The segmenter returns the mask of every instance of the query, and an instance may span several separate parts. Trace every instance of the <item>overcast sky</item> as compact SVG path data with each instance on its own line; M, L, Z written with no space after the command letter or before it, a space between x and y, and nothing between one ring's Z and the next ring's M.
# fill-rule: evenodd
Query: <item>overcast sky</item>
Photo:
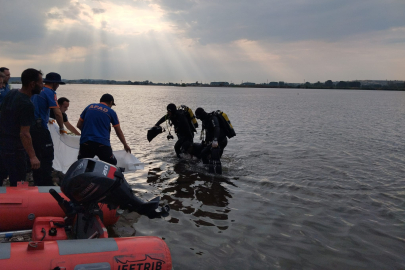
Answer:
M258 83L270 81L302 82L309 81L372 79L405 80L405 0L202 0L39 0L13 0L0 2L0 65L10 68L11 76L18 77L25 68L34 67L46 73L53 71L60 73L64 79L79 79L150 80L154 82L200 82L223 81L238 83L249 81Z

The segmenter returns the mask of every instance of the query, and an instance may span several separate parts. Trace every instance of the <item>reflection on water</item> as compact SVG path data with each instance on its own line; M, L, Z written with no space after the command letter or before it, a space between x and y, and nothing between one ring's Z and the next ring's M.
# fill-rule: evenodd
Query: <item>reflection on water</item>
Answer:
M405 92L327 90L305 89L254 89L133 86L81 85L67 85L58 89L58 97L66 96L71 100L68 115L71 123L76 123L82 110L89 104L98 101L103 93L112 93L115 99L116 109L125 136L135 155L146 165L145 170L126 174L126 178L138 196L145 200L160 196L169 203L172 209L169 220L152 220L134 213L126 213L110 231L112 236L152 235L164 238L172 255L174 269L405 269L404 207L405 203ZM223 173L221 177L210 175L201 165L175 158L172 141L167 141L166 136L157 136L150 144L146 138L146 133L166 111L166 105L171 102L187 105L194 110L201 105L208 111L220 109L227 113L237 133L236 137L229 140L222 159ZM111 143L114 150L122 149L122 143L112 134Z
M165 187L161 190L163 195L162 199L168 203L173 211L177 211L194 216L192 220L197 226L216 226L221 230L225 230L229 227L216 225L210 220L228 220L228 213L232 210L228 207L229 201L232 196L227 188L223 186L223 183L237 187L232 181L225 178L202 173L197 173L191 169L197 169L195 164L191 162L191 166L186 160L173 165L163 170L159 167L150 169L147 178L147 183L151 183L155 186L161 186L165 183ZM201 210L201 205L218 207L215 211L205 210ZM172 217L168 222L173 223L179 223L178 219Z

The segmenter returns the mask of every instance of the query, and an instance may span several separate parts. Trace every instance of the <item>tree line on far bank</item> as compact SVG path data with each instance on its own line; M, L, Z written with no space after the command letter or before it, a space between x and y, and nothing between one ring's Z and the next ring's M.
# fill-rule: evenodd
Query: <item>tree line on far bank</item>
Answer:
M381 85L383 84L372 83L363 85L358 81L340 81L336 84L329 80L324 83L319 82L311 84L309 81L301 85L298 85L297 88L303 88L326 89L355 89L376 90L405 90L405 82L388 81L387 84Z

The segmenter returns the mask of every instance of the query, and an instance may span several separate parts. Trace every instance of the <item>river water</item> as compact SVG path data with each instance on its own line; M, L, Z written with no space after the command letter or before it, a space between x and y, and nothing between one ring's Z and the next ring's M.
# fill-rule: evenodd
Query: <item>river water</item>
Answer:
M67 112L70 122L75 125L82 110L90 103L98 102L102 94L109 93L115 97L116 109L123 130L134 155L146 164L145 170L126 174L126 178L141 199L148 200L158 195L172 207L170 218L154 220L132 214L125 214L117 225L110 229L110 234L117 236L152 235L162 237L170 248L174 269L405 269L405 263L405 173L404 136L405 92L296 89L204 88L192 87L93 85L65 85L57 90L58 97L66 96L71 102ZM229 141L222 160L223 176L209 175L201 165L175 158L173 146L175 142L166 140L167 132L158 136L150 144L146 138L147 129L153 126L165 113L167 104L172 102L178 105L185 104L194 110L200 106L209 111L220 109L227 113L238 135ZM113 133L111 139L114 150L124 149Z

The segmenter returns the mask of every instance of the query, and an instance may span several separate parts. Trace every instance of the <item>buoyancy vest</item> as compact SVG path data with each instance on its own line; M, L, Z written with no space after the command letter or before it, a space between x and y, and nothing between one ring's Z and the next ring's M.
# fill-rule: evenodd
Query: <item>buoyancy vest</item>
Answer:
M235 130L234 129L227 115L227 114L220 110L213 111L213 112L209 114L214 115L217 117L221 130L222 128L225 134L229 139L235 136L236 136Z
M182 106L178 107L178 110L183 111L187 118L190 122L190 127L194 133L195 131L196 133L196 128L198 128L198 123L196 119L192 110L188 107L184 105L180 105Z

